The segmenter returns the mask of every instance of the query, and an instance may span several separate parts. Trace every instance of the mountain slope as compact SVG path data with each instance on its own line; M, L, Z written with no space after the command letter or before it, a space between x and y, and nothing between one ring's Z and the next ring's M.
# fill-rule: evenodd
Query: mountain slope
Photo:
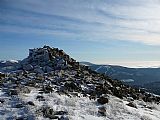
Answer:
M160 97L140 89L133 88L127 85L122 84L122 82L115 80L113 80L109 77L90 70L87 66L81 65L75 60L65 53L64 51L57 48L52 48L48 46L44 46L43 48L29 49L29 56L23 60L17 63L14 70L8 73L0 73L0 100L1 104L0 109L0 117L4 119L27 119L32 120L39 119L37 120L52 119L66 120L70 119L73 120L77 119L81 120L85 119L86 120L94 119L96 120L111 119L115 120L120 119L128 120L129 119L134 119L138 120L147 119L152 119L156 120L160 119L160 112L159 107Z

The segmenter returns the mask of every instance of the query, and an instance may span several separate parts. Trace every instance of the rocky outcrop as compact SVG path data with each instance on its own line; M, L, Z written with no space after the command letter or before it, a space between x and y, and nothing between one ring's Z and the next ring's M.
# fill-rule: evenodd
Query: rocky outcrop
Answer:
M35 104L31 101L27 102L28 105L35 106Z
M36 111L42 113L45 118L53 119L64 120L69 120L68 117L63 116L63 115L67 115L69 113L65 111L55 111L51 108L47 106L43 106L40 110Z
M95 71L90 70L87 66L81 65L75 60L65 53L64 51L57 48L52 48L48 46L44 46L43 48L29 49L29 56L25 59L18 63L18 69L9 73L6 75L0 74L3 88L8 90L8 95L18 95L19 93L23 93L27 94L30 93L30 87L35 87L40 89L39 93L44 93L48 94L53 92L53 91L70 96L74 93L74 95L78 96L78 94L89 97L90 99L94 99L101 104L105 104L109 102L107 97L104 97L104 95L109 94L113 95L122 99L125 98L133 98L133 100L141 99L147 102L154 102L159 103L160 97L144 91L144 90L133 88L127 85L121 84L123 83L117 80L113 80L107 76L103 74L96 73ZM45 98L41 95L37 96L37 100L41 101L45 101ZM22 88L19 86L23 86Z
M109 102L108 99L108 98L101 96L103 97L98 98L97 101L97 102L101 104L105 104Z
M77 68L79 67L79 63L75 60L68 55L62 50L60 50L57 48L52 48L48 46L44 46L43 48L29 49L29 56L25 59L21 61L22 70L23 69L27 71L31 71L29 70L35 69L35 71L42 73L42 69L45 72L49 72L53 70L53 69L56 70L64 69L68 67ZM38 66L40 68L35 68Z
M103 106L98 108L98 113L102 116L106 116L106 108Z
M0 79L5 77L5 74L0 72Z

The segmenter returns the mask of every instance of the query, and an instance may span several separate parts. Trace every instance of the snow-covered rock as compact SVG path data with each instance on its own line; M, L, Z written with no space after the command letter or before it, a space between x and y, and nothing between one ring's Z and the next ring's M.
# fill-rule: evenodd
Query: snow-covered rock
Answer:
M43 71L47 73L53 71L53 68L52 68L48 66L44 66L43 69Z
M45 73L44 72L41 67L37 66L34 70L34 72L41 74Z

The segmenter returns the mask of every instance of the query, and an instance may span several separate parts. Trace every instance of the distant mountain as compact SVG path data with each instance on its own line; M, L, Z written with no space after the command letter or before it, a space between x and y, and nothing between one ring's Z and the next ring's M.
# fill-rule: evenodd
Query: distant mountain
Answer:
M158 94L160 94L160 81L156 82L153 82L142 85L145 86L145 89L146 87L148 91L151 92Z
M87 62L86 62L89 67L93 70L99 73L104 73L104 74L109 76L113 79L117 79L122 81L127 84L134 86L139 86L147 88L151 91L156 93L159 94L160 94L160 68L130 68L121 66L109 65L98 65Z
M6 61L0 61L0 72L9 72L15 70L16 70L16 65L20 62L16 60L8 60Z
M87 62L83 61L79 63L82 65L90 66L97 65L89 62Z

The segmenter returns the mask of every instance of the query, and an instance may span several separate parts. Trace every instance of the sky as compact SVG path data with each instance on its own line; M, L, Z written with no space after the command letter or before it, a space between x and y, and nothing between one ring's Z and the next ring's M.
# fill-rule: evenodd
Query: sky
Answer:
M110 64L127 66L131 67L156 66L160 66L160 0L0 0L0 60L8 60L12 59L21 60L28 56L28 49L42 47L45 45L62 49L78 61L86 61L99 64Z

